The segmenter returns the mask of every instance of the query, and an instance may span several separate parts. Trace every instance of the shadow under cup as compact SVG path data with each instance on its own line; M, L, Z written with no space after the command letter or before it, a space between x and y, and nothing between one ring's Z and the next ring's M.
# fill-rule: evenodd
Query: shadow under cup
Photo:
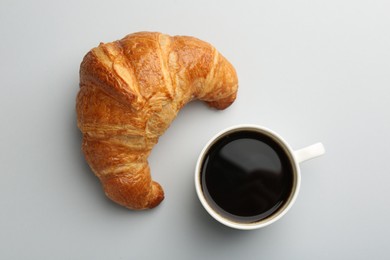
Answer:
M293 151L284 140L275 133L265 128L250 126L244 126L225 130L215 136L206 146L202 152L197 163L195 179L197 193L201 202L210 215L223 224L237 229L254 229L269 225L284 215L292 205L298 193L300 182L300 176L298 164L294 158Z

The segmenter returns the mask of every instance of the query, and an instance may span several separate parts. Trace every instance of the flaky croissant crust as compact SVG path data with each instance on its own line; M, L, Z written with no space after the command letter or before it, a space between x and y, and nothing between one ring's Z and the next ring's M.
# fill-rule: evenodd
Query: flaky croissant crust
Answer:
M163 199L165 195L160 185L152 180L147 159L153 147L184 105L194 99L199 99L218 109L225 109L235 100L238 84L236 73L232 65L211 45L193 37L179 36L171 37L162 33L141 32L129 35L118 41L102 44L88 52L81 63L80 72L80 88L76 103L78 126L83 134L82 149L92 170L101 181L106 195L115 202L131 209L143 209L156 207Z

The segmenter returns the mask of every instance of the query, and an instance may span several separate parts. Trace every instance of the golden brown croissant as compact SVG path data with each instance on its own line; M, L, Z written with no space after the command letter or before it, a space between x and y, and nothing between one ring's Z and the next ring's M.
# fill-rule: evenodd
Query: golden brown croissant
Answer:
M152 180L147 159L153 147L184 105L194 99L199 99L218 109L225 109L235 100L238 84L235 69L216 49L209 44L193 37L179 36L172 37L159 33L142 32L129 35L118 41L100 45L86 54L80 66L80 88L77 98L78 127L83 134L82 149L88 163L96 175L101 181L106 195L115 202L131 209L143 209L155 207L163 200L164 194L160 185Z

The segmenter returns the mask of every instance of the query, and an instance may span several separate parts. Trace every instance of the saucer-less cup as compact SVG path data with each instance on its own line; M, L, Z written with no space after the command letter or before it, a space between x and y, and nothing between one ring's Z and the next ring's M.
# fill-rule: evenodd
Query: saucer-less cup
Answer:
M261 228L271 224L278 220L287 213L296 200L300 187L301 177L299 164L305 161L324 154L325 150L320 142L298 150L293 150L287 142L279 135L271 130L257 125L239 125L228 128L215 135L206 145L200 154L196 165L195 174L195 184L196 192L201 203L208 213L215 219L226 226L237 229L245 230L249 230ZM241 219L230 212L224 212L224 209L218 205L218 198L225 198L223 202L229 207L229 203L241 199L238 191L236 198L225 194L223 190L218 188L218 178L215 179L213 185L217 185L213 193L208 191L205 175L207 171L206 167L212 163L218 157L210 154L227 142L230 137L241 136L245 137L248 134L256 139L263 140L269 140L270 146L277 146L277 149L288 165L288 173L284 173L285 169L282 169L279 174L287 174L290 176L286 182L288 192L284 193L283 203L279 203L272 213L264 216L260 214L258 218L249 219L249 221L241 221ZM228 147L230 155L218 154L220 161L223 156L235 157L235 165L247 160L241 156L252 157L247 161L251 164L251 160L258 160L253 162L258 165L266 161L267 154L263 155L250 145L247 146L250 151L244 151L245 149L234 144ZM244 165L237 167L232 163L221 167L217 165L213 173L219 175L223 180L223 176L229 174L240 174L240 168L250 168L250 165ZM266 189L262 183L263 179L259 179L256 184L259 190L258 195L254 189L258 201L262 201L261 194L267 194L260 191L262 189ZM229 180L234 185L235 180ZM234 152L235 147L240 150ZM222 164L219 160L216 164ZM248 178L244 176L239 179ZM247 172L241 174L248 175ZM256 202L252 207L256 207ZM275 186L270 185L271 189ZM268 172L263 173L268 175Z

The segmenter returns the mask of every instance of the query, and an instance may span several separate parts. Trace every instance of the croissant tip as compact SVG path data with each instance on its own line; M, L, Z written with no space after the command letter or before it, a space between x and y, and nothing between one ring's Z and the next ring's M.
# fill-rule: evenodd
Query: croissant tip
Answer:
M152 209L158 206L164 199L164 194L160 194L162 195L157 196L155 200L150 203L147 208Z
M231 95L223 99L216 101L207 102L207 104L211 107L215 108L219 110L223 110L229 107L235 101L236 97L236 92Z
M156 182L153 182L152 186L153 198L152 198L147 206L147 208L151 209L157 206L163 201L165 197L164 196L164 192L161 186L161 185Z

